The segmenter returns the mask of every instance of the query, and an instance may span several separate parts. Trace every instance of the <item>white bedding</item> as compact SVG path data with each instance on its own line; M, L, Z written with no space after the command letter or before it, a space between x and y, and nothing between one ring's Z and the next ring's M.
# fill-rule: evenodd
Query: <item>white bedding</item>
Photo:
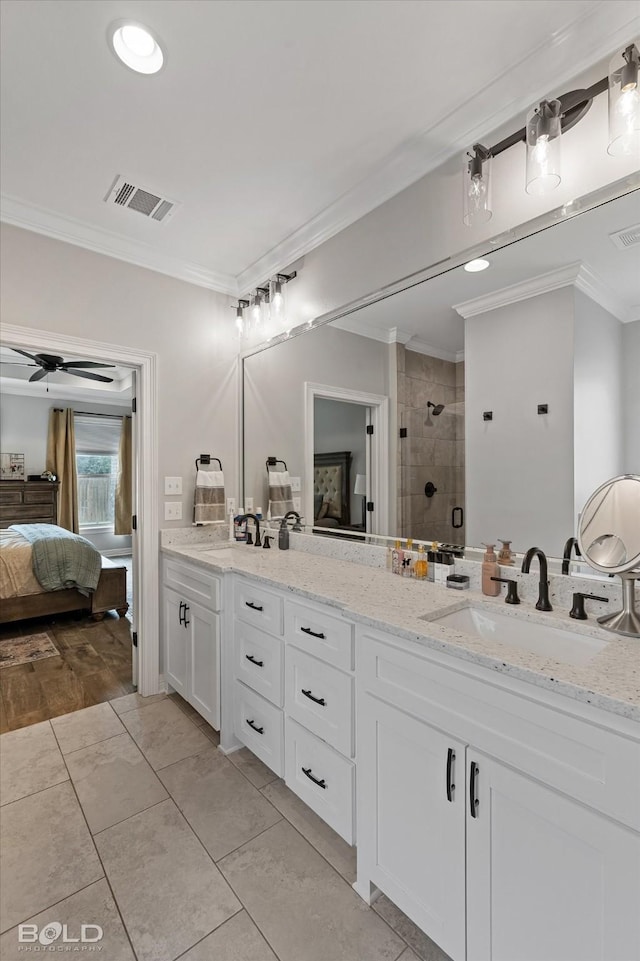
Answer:
M28 541L16 532L8 530L0 530L0 599L4 599L38 593L43 593L43 589L34 575L32 567L31 546Z

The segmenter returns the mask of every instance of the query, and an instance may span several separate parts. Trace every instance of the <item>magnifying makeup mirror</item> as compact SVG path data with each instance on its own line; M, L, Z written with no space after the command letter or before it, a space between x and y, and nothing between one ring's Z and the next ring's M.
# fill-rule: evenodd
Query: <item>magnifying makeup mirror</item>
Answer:
M598 618L598 622L604 628L626 636L640 637L640 617L635 607L635 581L640 579L640 476L628 474L609 479L592 494L581 513L578 528L578 545L581 553L592 568L607 574L620 574L622 581L623 607L621 611Z

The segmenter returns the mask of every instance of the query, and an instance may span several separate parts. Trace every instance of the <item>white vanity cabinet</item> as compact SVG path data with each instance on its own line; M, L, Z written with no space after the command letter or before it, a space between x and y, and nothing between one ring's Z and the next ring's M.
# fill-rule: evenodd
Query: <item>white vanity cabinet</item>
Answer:
M483 673L432 651L417 654L404 648L401 640L361 628L358 636L358 891L369 900L371 883L384 892L456 961L632 961L640 956L640 742L625 720L583 708L514 681L481 677Z
M220 729L220 579L196 567L180 561L164 558L162 568L162 606L161 619L164 659L164 671L167 683L186 700L216 729Z
M284 607L285 641L285 782L297 795L350 844L355 843L355 746L354 653L353 624L325 605L287 599Z

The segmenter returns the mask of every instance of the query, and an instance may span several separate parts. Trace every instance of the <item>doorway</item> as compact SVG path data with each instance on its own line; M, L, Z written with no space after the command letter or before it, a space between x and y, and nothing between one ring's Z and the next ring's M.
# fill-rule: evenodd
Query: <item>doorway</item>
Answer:
M389 513L388 438L389 399L384 396L306 382L305 387L305 464L304 509L306 521L324 532L348 531L354 534L387 534Z
M45 351L62 355L90 356L99 361L132 368L135 373L136 395L132 449L134 468L133 473L135 529L132 539L132 570L136 602L132 630L134 668L139 693L144 696L158 693L160 686L159 663L159 627L157 562L159 527L158 523L156 398L157 394L156 353L46 331L24 328L7 324L3 328L3 342L33 353Z

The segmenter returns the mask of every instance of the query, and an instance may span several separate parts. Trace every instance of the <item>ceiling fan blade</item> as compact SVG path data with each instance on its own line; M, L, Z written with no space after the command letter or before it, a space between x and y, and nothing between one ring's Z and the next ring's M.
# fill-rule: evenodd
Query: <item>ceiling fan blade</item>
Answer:
M17 362L10 360L1 360L0 363L8 364L11 366L20 366L35 367L40 365L34 364L29 364L22 362Z
M67 370L66 366L60 368L62 371L72 375L106 383L113 383L113 378L109 378L104 376L86 371L82 371L77 369L73 369Z
M62 365L63 369L74 368L114 368L115 365L84 361L80 361L76 362L67 362Z
M33 382L38 381L47 376L47 371L43 369L39 369L29 378L29 382Z
M12 350L20 354L29 358L37 363L37 357L23 350L16 348L9 348Z

